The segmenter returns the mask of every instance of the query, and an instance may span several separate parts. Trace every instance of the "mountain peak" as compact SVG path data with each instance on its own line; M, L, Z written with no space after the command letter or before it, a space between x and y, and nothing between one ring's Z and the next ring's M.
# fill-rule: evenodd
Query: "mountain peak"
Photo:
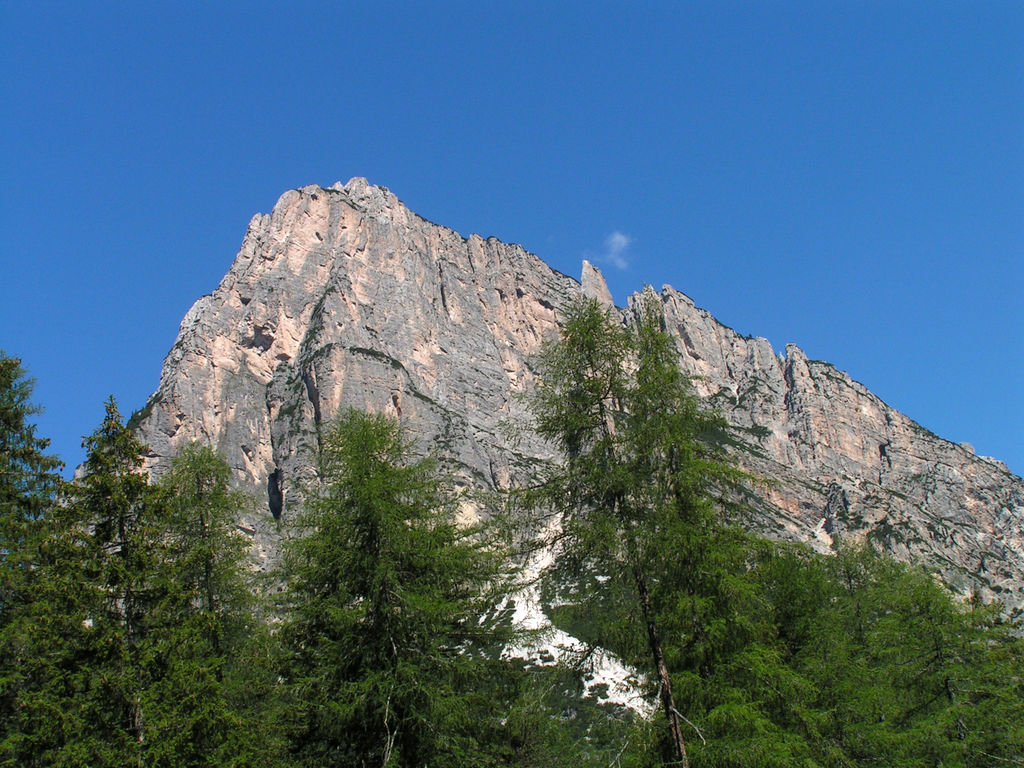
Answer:
M462 484L499 489L530 480L538 465L553 458L552 448L524 427L531 421L518 394L530 389L534 375L531 357L545 341L557 337L562 309L581 291L611 306L613 300L599 269L584 261L580 283L555 271L520 246L456 233L413 214L389 191L358 177L326 189L315 185L284 193L271 214L253 218L234 263L215 291L192 307L164 364L159 388L138 418L139 430L152 451L149 468L158 475L184 443L198 439L224 453L240 485L265 501L241 523L259 557L272 562L278 546L278 518L293 515L314 466L320 424L350 406L399 416L423 453L435 449ZM1001 466L929 433L828 363L809 361L794 344L778 357L765 338L743 338L667 285L659 299L682 366L700 396L720 411L750 444L736 455L748 472L763 480L745 523L759 531L828 548L820 529L848 539L869 539L898 557L929 563L961 592L1001 598L1013 611L1024 606L1024 484ZM517 442L506 437L508 424L521 426Z

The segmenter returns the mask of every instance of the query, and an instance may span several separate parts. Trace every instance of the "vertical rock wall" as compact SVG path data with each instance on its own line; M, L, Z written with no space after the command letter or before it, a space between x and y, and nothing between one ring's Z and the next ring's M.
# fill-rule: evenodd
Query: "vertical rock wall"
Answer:
M271 214L253 217L236 260L214 293L199 300L184 318L177 341L165 361L159 388L135 421L150 449L149 466L158 475L182 444L197 439L220 450L256 501L239 526L252 537L258 557L274 559L281 520L292 515L315 460L319 425L350 405L399 415L422 451L437 449L464 483L499 488L528 475L532 465L553 458L549 448L525 432L520 442L509 441L504 426L525 424L525 413L514 395L527 389L532 378L529 359L543 341L557 336L559 310L580 290L609 304L611 299L598 270L586 263L582 286L519 247L473 235L467 238L413 214L390 192L358 178L329 188L312 186L284 193ZM750 524L774 535L808 540L825 549L836 536L870 537L902 558L920 558L937 567L954 587L1002 599L1013 608L1024 606L1024 484L1001 465L939 438L887 406L858 383L826 363L810 361L793 344L777 356L766 340L741 337L666 285L660 297L685 370L694 374L697 390L758 442L740 456L750 471L772 482L762 488Z

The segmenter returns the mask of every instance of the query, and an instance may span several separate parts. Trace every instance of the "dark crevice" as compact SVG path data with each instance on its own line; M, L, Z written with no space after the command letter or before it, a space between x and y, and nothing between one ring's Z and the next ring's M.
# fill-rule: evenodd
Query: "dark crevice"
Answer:
M314 422L318 430L321 424L321 412L320 397L312 369L304 369L302 372L302 380L306 391L307 397L311 403L313 408Z
M794 398L795 390L795 378L793 372L793 366L792 359L787 358L783 368L783 376L785 384L784 401L784 406L788 415L793 416L795 409L795 402Z
M888 450L891 444L887 442L883 444L880 444L878 448L880 461L884 461L889 468L892 468L892 462L890 456L889 458Z
M262 325L254 328L251 336L245 340L248 346L258 348L265 353L272 345L274 340L273 334L273 330L266 326Z
M441 265L438 262L438 270L440 294L441 302L446 314L450 316L449 310L446 297L446 293L444 285L444 279Z
M880 444L878 448L880 465L878 475L878 484L883 486L883 480L887 470L892 470L892 462L888 452L891 444L887 441L886 443Z
M280 520L283 508L283 474L280 468L275 468L268 478L267 486L268 500L270 511L275 520Z
M280 520L283 508L283 472L277 464L275 456L275 467L268 477L267 484L268 507L273 517L276 521ZM270 400L271 389L269 385L266 394L266 402L268 422L270 437L270 446L272 455L276 454L276 449L274 437L274 426L273 411Z

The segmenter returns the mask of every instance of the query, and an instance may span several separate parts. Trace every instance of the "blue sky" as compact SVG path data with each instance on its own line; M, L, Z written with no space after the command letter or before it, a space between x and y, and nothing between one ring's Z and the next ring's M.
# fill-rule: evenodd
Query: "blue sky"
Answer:
M0 0L0 275L0 347L22 357L36 381L40 431L70 465L81 461L80 439L100 422L104 397L113 393L127 416L157 387L161 363L191 302L214 288L231 263L252 214L268 211L285 189L361 176L391 189L416 212L454 229L521 243L561 271L577 276L583 257L602 266L617 302L644 284L670 283L741 333L766 336L777 350L794 341L812 358L828 360L932 431L1024 470L1024 12L1021 2L945 2L401 3L28 3Z

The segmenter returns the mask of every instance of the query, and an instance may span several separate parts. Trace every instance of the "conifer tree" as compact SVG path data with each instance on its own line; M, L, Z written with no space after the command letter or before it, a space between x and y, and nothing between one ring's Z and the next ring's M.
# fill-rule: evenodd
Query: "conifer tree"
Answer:
M31 401L33 382L27 378L19 360L0 351L0 765L18 761L22 743L21 728L26 700L37 683L32 674L34 649L31 639L33 635L32 605L46 585L40 582L40 545L49 512L61 484L59 473L62 463L46 453L49 441L38 437L30 420L39 410Z
M29 420L40 411L30 400L34 381L26 378L19 360L0 351L0 627L7 626L20 605L28 598L38 523L51 505L60 484L59 471L63 466L57 458L47 455L48 440L36 437L35 427Z
M273 687L265 675L268 638L266 619L259 611L250 574L245 562L247 544L235 525L246 499L230 488L230 468L211 448L189 443L172 461L170 472L159 482L165 498L158 571L152 577L165 585L161 601L152 607L150 621L154 629L151 657L160 669L143 695L150 722L145 764L155 766L273 766L278 745L265 713L256 707L271 711Z
M91 669L96 741L105 743L97 748L95 761L100 764L131 764L140 760L147 744L147 715L142 704L143 692L159 671L151 662L153 610L166 596L168 584L157 577L164 542L161 523L165 514L163 493L151 485L142 469L144 447L123 422L113 397L106 402L104 419L99 428L83 442L87 450L83 477L70 491L69 511L73 513L78 535L83 536L81 557L87 587L87 616L82 619L90 631Z
M815 632L793 661L813 680L822 697L819 707L830 714L823 732L853 760L865 763L881 760L890 766L945 765L983 766L1012 761L1024 753L1024 644L1019 636L1020 628L1001 619L998 605L960 604L932 575L875 553L868 545L844 548L823 564L830 582L815 620Z
M284 676L291 692L290 731L293 753L307 766L459 766L491 764L501 712L485 693L487 673L496 669L484 651L501 649L501 637L487 613L487 591L498 573L496 555L476 529L455 525L456 497L441 480L432 460L413 460L398 423L386 417L349 411L323 433L320 467L321 491L310 500L300 522L300 536L290 543L286 555L289 583L288 615L281 631L285 651Z
M546 346L538 358L540 382L530 402L537 432L557 445L566 457L563 465L546 480L538 502L561 513L559 577L574 581L590 576L586 591L594 602L623 606L624 625L609 621L646 648L646 668L656 684L665 726L668 759L682 766L689 765L684 735L686 716L677 706L664 631L668 620L687 634L685 641L671 637L671 643L703 644L703 599L707 597L708 546L716 527L711 498L715 487L738 478L714 438L725 426L720 418L703 410L677 363L671 341L664 332L657 298L648 290L638 307L633 325L618 325L596 301L582 298L567 309L561 340ZM611 644L627 645L620 637Z
M30 419L41 410L30 401L34 382L27 378L19 360L8 356L0 349L0 557L3 568L0 586L0 612L13 608L18 599L10 591L15 586L7 579L20 580L26 565L24 556L31 552L30 545L33 541L32 524L40 519L51 504L61 482L59 472L63 465L57 458L46 454L50 440L37 437Z
M85 442L88 452L83 474L39 522L31 571L36 583L21 626L18 663L22 678L0 765L81 766L274 766L276 749L272 729L251 727L259 718L253 698L269 690L266 646L253 642L268 632L253 610L253 600L243 573L244 543L231 532L241 499L229 490L227 467L211 450L188 445L160 486L152 486L142 468L143 447L123 423L111 398L102 424Z
M21 627L18 663L22 670L14 722L4 746L5 765L116 766L139 764L146 739L146 723L141 696L152 668L148 656L148 611L157 599L152 575L158 541L153 521L159 517L160 496L141 473L141 445L123 426L113 399L108 401L103 423L84 443L88 451L84 478L66 486L59 502L50 506L39 520L31 568L34 587Z
M246 502L242 494L230 488L230 467L211 448L193 443L185 446L172 461L170 472L162 478L160 485L167 494L166 541L166 567L179 591L173 608L177 613L178 623L195 622L199 638L215 657L224 657L227 649L247 630L254 606L245 566L246 542L237 531L237 519ZM223 677L224 670L219 668L213 671L218 679Z

